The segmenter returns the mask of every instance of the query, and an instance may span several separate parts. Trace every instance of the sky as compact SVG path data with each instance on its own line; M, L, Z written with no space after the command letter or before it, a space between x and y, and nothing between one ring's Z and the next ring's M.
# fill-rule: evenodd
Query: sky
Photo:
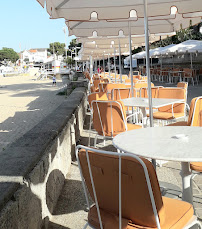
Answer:
M35 0L1 0L0 3L0 50L2 47L13 48L17 52L27 49L36 48L48 48L50 43L57 42L65 43L65 35L63 29L65 27L65 23L64 19L49 19L49 16L46 10ZM68 31L66 26L67 34L67 46L74 37L75 36L68 37Z

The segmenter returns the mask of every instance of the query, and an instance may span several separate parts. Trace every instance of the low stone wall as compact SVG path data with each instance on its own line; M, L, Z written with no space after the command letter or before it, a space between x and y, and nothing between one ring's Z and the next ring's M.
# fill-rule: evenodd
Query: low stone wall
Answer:
M75 146L83 129L83 124L85 117L87 103L86 100L86 89L81 87L75 89L65 102L61 105L52 113L3 152L0 156L0 229L30 229L47 228L48 221L51 216L59 195L64 183L65 178L70 168L72 158L75 157Z

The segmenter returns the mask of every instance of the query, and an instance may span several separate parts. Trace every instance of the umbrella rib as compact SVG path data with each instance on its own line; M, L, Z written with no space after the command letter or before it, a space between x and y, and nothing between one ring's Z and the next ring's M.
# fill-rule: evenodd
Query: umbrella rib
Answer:
M71 30L75 28L84 22L81 21L77 23L69 29L71 29Z
M70 1L71 0L64 0L56 7L55 8L56 10L64 6L66 3Z

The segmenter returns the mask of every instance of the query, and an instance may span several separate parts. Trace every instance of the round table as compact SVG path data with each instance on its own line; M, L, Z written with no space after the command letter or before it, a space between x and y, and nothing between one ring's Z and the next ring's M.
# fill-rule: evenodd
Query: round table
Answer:
M155 127L135 130L124 132L116 136L113 140L113 145L120 150L124 152L131 153L148 158L170 161L176 161L181 162L181 172L183 191L182 195L182 199L192 204L193 204L193 200L191 186L191 173L189 165L189 162L202 162L202 147L200 144L200 139L202 139L202 127L178 126L166 126L164 127Z

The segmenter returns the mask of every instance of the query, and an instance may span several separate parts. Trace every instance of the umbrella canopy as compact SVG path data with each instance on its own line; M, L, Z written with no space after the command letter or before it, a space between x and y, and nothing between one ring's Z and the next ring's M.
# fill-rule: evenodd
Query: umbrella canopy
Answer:
M161 55L167 55L171 54L172 55L176 54L180 53L178 54L183 54L188 52L189 53L194 53L198 52L202 53L202 41L194 40L188 40L186 41L185 41L179 44L175 45L171 47L168 47L163 50L162 49Z
M36 0L44 7L46 3L46 7L47 11L52 18L64 18L70 20L87 20L94 19L98 18L99 20L108 19L128 19L130 16L130 14L136 14L140 18L144 17L144 0L110 0L87 0L83 1L77 0ZM151 17L159 15L169 15L173 5L177 8L179 14L182 14L184 18L189 13L202 11L202 5L200 0L148 0L148 16Z
M160 47L153 49L152 49L149 51L150 55L150 57L157 57L162 55L163 51L173 47L173 46L177 46L174 44L172 44L164 47ZM144 51L140 52L136 54L135 54L132 56L134 60L135 59L142 59L146 57L146 52ZM127 58L129 58L128 56Z
M74 35L78 37L89 37L94 35L101 36L119 36L120 33L126 36L130 35L129 34L129 29L128 20L109 20L111 21L103 20L98 21L87 21L83 22L75 21L65 21L69 29L69 35ZM167 33L175 32L175 31L186 28L190 26L190 21L192 25L197 24L201 22L201 16L195 13L192 14L192 17L184 18L181 14L174 14L164 17L165 16L155 17L149 18L148 25L150 34ZM130 20L131 34L134 35L140 35L144 34L144 18L134 18L136 19Z
M101 55L105 54L103 53L108 54L114 54L114 48L103 49L95 48L97 49L83 48L79 53L83 55L89 55L96 56L100 54ZM122 52L129 52L129 48L122 48L122 50L121 48ZM117 49L115 49L117 55L119 55L119 50Z
M112 36L108 37L95 37L81 38L77 38L77 42L82 44L84 48L108 48L113 42L113 47L115 47L119 48L119 43L121 48L123 47L124 48L129 46L129 41L128 37L122 36ZM133 46L136 47L142 46L145 45L145 36L143 35L133 35L131 38ZM175 33L171 33L167 34L168 33L164 34L157 34L153 35L153 33L150 37L150 42L154 42L158 40L166 38L167 36L171 36L175 35Z

